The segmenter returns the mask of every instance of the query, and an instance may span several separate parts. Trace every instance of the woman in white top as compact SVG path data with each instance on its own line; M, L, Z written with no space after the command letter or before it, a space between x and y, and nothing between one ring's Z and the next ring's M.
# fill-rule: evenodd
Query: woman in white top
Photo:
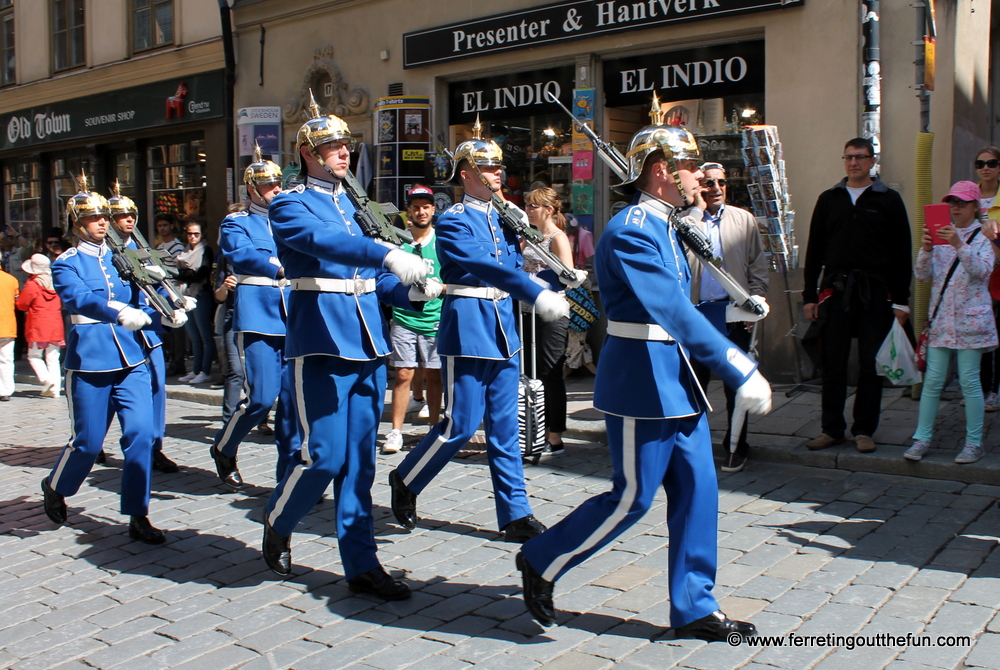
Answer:
M557 454L563 451L562 434L566 429L566 391L563 370L569 320L567 316L548 324L535 315L532 327L526 323L522 333L522 354L527 375L542 380L545 393L546 423L550 453ZM544 236L541 246L549 250L568 268L574 267L571 247L566 232L561 200L553 188L543 187L528 192L525 197L528 222ZM524 262L523 269L547 282L552 290L563 291L556 275L533 249L522 242ZM535 340L535 354L532 354L532 336Z

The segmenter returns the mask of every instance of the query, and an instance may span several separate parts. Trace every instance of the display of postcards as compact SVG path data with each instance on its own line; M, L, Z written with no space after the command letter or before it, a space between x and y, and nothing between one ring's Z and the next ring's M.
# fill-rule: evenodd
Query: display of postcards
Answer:
M768 237L772 251L773 252L780 252L784 253L787 251L785 235L777 234L769 234Z
M757 154L757 161L758 165L771 165L774 161L774 155L772 147L762 146L760 147L754 147Z
M748 183L747 188L752 201L758 201L763 200L761 188L759 184L753 183Z
M762 200L781 200L780 188L778 184L774 183L764 183L759 186L762 194Z
M757 159L757 155L753 147L743 147L742 152L745 166L752 166L757 165L758 161Z
M786 273L788 269L788 263L785 254L781 253L771 255L771 265L774 272L781 273Z
M782 220L779 218L767 218L767 228L769 234L783 234L784 232L782 225Z
M785 160L777 160L775 164L778 170L778 176L781 181L785 181L786 179Z
M767 221L766 217L754 217L754 221L757 228L759 232L762 236L766 236L768 234L767 225Z
M779 180L778 178L777 171L773 165L762 165L757 167L756 177L755 181L762 184L767 183L772 183Z
M783 155L781 142L777 142L779 143L774 144L772 148L773 153L775 158L775 162L782 159Z
M776 218L780 216L781 209L779 200L765 200L763 203L764 209L768 218Z
M751 202L753 211L755 217L760 218L766 218L766 211L762 204L762 201L756 199Z

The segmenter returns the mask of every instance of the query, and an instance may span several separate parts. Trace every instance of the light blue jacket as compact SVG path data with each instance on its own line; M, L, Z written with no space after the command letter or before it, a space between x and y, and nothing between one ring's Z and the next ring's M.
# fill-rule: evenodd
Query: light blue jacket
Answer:
M230 214L222 222L220 232L220 246L234 274L276 280L281 265L265 208L252 202L249 211ZM289 289L285 287L248 284L240 284L235 293L233 328L234 332L251 332L265 335L284 336L286 331L287 302Z

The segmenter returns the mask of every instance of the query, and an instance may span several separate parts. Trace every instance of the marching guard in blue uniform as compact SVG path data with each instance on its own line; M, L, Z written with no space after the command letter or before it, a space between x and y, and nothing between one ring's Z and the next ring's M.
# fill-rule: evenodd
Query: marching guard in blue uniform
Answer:
M254 162L245 169L244 179L250 199L249 211L232 213L223 220L220 232L220 247L237 279L233 324L237 347L244 364L244 395L233 414L217 434L210 451L223 484L233 490L242 490L244 483L237 466L237 452L241 441L265 418L276 399L280 397L275 425L277 451L276 480L280 481L297 445L298 438L291 393L290 366L284 356L288 287L268 219L268 205L281 191L282 169L272 161L263 159L259 146L255 148Z
M408 530L416 527L416 498L474 434L485 417L487 452L495 497L498 526L508 541L522 543L546 528L533 515L527 496L518 433L519 338L515 325L513 297L534 305L540 317L551 322L569 313L566 298L533 282L527 273L521 271L522 257L516 234L502 225L489 197L501 188L502 151L495 141L479 138L478 121L472 138L457 146L450 181L459 176L466 192L463 202L451 206L439 219L436 230L442 281L447 287L438 334L438 353L442 357L445 395L444 417L390 474L392 510L397 521Z
M161 452L165 435L166 407L166 365L159 332L148 328L140 331L149 370L152 394L153 427L154 431L152 463L152 468L165 473L174 473L179 471L178 465ZM127 196L121 195L117 179L112 190L112 197L108 199L111 223L127 247L134 249L138 248L133 232L138 221L138 209L133 200ZM181 327L187 320L186 312L178 310L175 314L175 327ZM103 448L96 462L103 463L106 459ZM140 294L140 303L144 306L148 303L144 296ZM114 414L113 409L109 406L109 425ZM194 298L186 298L190 303L194 303ZM153 327L159 322L154 320ZM194 306L189 304L188 309Z
M118 414L121 425L124 460L121 477L121 513L130 516L129 533L132 538L152 545L165 542L165 535L148 521L152 447L154 435L150 379L143 343L136 331L152 324L151 316L161 318L151 307L141 305L137 287L122 282L112 262L112 252L104 243L110 213L107 200L99 194L87 191L85 178L80 192L68 200L67 216L80 240L79 245L65 252L53 264L53 283L72 322L65 361L67 398L71 413L72 435L50 474L42 480L44 511L59 526L67 521L66 496L74 495L92 469L107 432L109 407Z
M289 298L285 356L293 363L293 387L302 443L266 505L262 554L271 570L283 576L291 573L290 534L333 481L336 501L338 546L349 588L393 601L410 597L409 586L387 575L377 558L370 491L376 470L375 441L386 389L386 357L389 352L388 331L379 307L379 299L407 309L419 310L419 302L436 298L441 284L427 279L425 292L412 284L426 277L426 266L420 257L381 244L363 234L353 216L355 210L340 183L347 173L354 141L344 120L332 115L323 115L313 102L312 117L298 131L296 145L306 183L273 198L269 212L279 258L293 289Z
M697 142L683 126L664 126L657 105L651 123L633 136L628 153L630 173L619 187L638 187L636 200L610 221L597 246L595 267L609 323L595 382L594 406L605 413L610 454L614 470L611 490L588 500L549 530L524 544L516 562L522 573L525 603L534 618L545 625L554 624L553 583L570 569L590 557L639 520L649 508L659 485L664 487L668 498L670 622L677 637L692 637L711 641L756 634L753 624L730 620L720 610L712 592L716 573L718 490L706 413L708 402L689 364L692 356L737 390L737 406L757 414L770 411L770 386L756 369L756 363L720 334L689 302L690 274L683 249L669 222L698 190ZM701 211L693 208L684 215L701 217Z

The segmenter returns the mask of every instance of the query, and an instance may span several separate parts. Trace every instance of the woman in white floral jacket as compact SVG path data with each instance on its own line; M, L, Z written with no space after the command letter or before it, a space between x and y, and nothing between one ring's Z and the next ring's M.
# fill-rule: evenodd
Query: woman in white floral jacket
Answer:
M984 418L984 402L979 373L982 353L997 348L998 338L988 287L988 279L995 263L990 241L982 233L979 221L980 193L978 186L971 181L959 181L942 200L949 204L953 224L940 229L937 235L947 243L934 245L931 236L925 232L915 266L915 274L918 281L933 282L929 313L933 318L928 340L927 364L920 403L918 424L913 444L904 455L909 460L919 461L929 448L941 395L952 353L956 354L959 377L965 399L966 421L966 439L964 447L955 458L955 463L974 463L984 456L982 441ZM944 282L957 256L959 262L942 295Z

